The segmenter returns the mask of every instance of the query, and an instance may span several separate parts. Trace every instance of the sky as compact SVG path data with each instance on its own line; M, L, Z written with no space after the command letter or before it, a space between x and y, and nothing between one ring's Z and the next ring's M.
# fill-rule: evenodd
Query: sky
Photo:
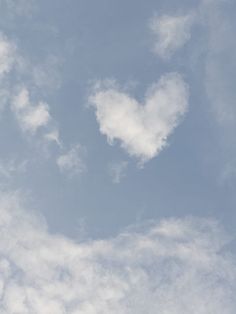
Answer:
M236 92L234 84L236 78L235 5L234 0L99 0L50 0L0 0L0 293L0 312L4 314L119 314L236 314L236 270L235 195L236 173Z

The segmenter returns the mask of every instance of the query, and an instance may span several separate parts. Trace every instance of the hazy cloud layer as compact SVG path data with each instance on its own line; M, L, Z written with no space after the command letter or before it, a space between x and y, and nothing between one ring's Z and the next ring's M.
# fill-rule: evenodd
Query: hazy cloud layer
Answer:
M64 313L103 314L111 313L118 314L122 313L177 314L181 313L196 314L234 314L236 309L235 294L236 290L235 281L236 270L235 265L235 256L231 256L224 252L224 247L227 242L227 237L215 222L197 219L171 219L153 224L139 231L132 229L121 234L115 238L77 243L62 236L49 234L45 225L29 212L24 211L19 204L19 199L15 194L1 195L0 208L0 309L3 314L15 313L56 314Z
M96 89L94 94L89 98L95 108L97 120L100 126L100 132L106 136L110 144L115 140L119 140L122 146L130 155L138 158L142 163L154 157L166 146L168 137L179 123L186 111L188 106L188 90L187 86L180 75L176 73L171 73L161 77L158 83L152 85L147 92L145 96L144 104L140 104L135 98L121 91L116 87L103 87Z

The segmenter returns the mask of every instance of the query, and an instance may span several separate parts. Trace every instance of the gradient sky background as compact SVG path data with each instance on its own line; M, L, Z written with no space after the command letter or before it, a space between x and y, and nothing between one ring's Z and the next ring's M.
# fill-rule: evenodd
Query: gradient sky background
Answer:
M21 270L23 277L12 277L15 286L1 297L1 313L145 313L170 314L174 313L221 314L235 313L236 308L234 299L236 271L235 264L235 242L236 124L236 91L235 87L236 53L235 33L236 29L235 2L230 0L180 0L121 0L74 0L66 1L0 0L0 176L3 240L0 240L1 254L17 267ZM50 274L60 265L60 276L69 271L74 278L67 281L68 287L74 286L75 297L64 299L57 294L59 287L46 269L42 271L44 286L49 276L55 285L42 292L37 269L50 264ZM30 268L21 265L33 263L25 257L30 256L39 237L43 247L65 251L65 255L55 251L55 261L37 251L39 262ZM147 282L139 275L137 281L140 291L134 291L133 281L127 280L127 267L136 271L138 266L143 267ZM94 294L80 294L81 284L77 276L84 268L89 272L91 268L99 269L83 279ZM159 296L149 284L153 277L147 270L152 264L156 278L163 272L167 281L165 287L159 281L152 283L161 289ZM140 228L149 243L144 251L134 228ZM102 294L96 297L96 291L102 289L104 276L113 295ZM75 271L67 259L72 254L81 268ZM198 253L207 261L198 273ZM188 257L179 248L185 246L186 253L194 242L196 246ZM113 275L119 277L119 288L109 283ZM168 266L154 253L155 249L169 260ZM129 285L121 297L120 282ZM176 258L184 261L180 268L173 266ZM135 263L127 257L134 248ZM6 223L6 216L9 209L12 223ZM175 272L189 276L185 278L172 276ZM78 256L84 248L82 267ZM154 107L148 111L148 101L152 102ZM127 241L122 238L123 232L128 232ZM232 235L227 243L225 233ZM20 255L23 263L16 266ZM109 267L110 277L103 272ZM33 288L39 296L34 299ZM211 284L205 287L208 276ZM4 272L2 282L7 285ZM102 247L113 246L107 251ZM157 227L142 227L150 224ZM151 301L146 304L147 295Z

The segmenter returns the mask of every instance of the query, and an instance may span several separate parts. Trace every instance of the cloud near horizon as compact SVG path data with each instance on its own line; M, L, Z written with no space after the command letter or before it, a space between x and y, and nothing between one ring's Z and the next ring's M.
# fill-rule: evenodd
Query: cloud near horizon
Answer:
M236 273L235 256L230 256L224 248L228 242L228 238L216 222L205 219L168 219L157 222L138 230L134 228L126 231L113 238L102 240L92 240L79 243L63 236L50 234L43 220L36 217L32 212L23 209L21 200L17 194L11 193L1 193L0 204L0 309L2 314L18 313L53 314L75 314L79 313L88 314L106 313L117 314L123 313L176 314L182 313L195 314L234 314L236 308L235 295L236 289L235 280Z
M94 107L96 112L96 117L100 127L100 132L106 136L110 144L115 140L119 140L121 146L129 155L137 158L142 163L147 161L153 158L159 154L167 144L167 138L178 125L186 112L188 107L188 87L179 73L169 73L162 76L159 81L151 86L146 93L144 103L140 103L134 98L128 94L121 91L115 86L111 86L96 88L94 94L90 97L90 101Z

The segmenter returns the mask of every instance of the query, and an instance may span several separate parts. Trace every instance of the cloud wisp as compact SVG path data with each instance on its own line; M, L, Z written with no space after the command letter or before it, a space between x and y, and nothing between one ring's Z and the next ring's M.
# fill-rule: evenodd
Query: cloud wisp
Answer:
M0 80L2 84L0 88L0 109L5 109L7 103L23 135L34 139L34 143L41 145L47 150L48 143L54 143L58 146L59 150L56 162L61 172L69 175L70 177L84 172L86 168L84 160L85 149L79 145L75 145L70 151L65 152L56 123L50 112L50 107L48 103L41 100L38 95L42 88L58 88L60 84L59 76L57 72L51 70L59 66L59 62L57 58L52 56L48 59L46 64L36 66L31 65L29 61L25 59L17 48L17 46L12 43L8 37L0 33ZM33 74L28 81L24 83L25 77L31 68ZM14 76L21 78L20 83L14 80ZM52 77L48 74L47 70L53 72Z
M119 162L114 162L110 163L108 167L108 171L111 177L113 183L116 184L120 183L122 179L126 176L127 166L128 168L128 162L126 161L117 161Z
M16 117L22 130L34 134L40 128L47 126L50 121L51 117L49 111L49 105L41 101L37 104L32 106L29 95L29 92L27 88L22 88L19 92L13 99L12 110Z
M16 1L12 0L0 0L0 3L1 13L4 17L5 19L7 16L8 20L10 18L12 19L17 16L30 17L36 9L37 8L36 1L34 0L20 0Z
M154 38L154 47L153 49L155 54L164 59L168 59L178 50L184 46L191 36L191 28L194 18L192 14L187 14L185 15L169 15L155 16L149 21L149 26Z
M77 144L68 151L63 154L60 155L57 160L57 164L61 172L66 174L70 177L73 177L82 173L86 170L86 167L84 159L85 153L86 152L85 148L78 144Z
M9 104L12 112L16 119L22 131L35 135L38 129L45 127L52 128L51 124L52 120L49 110L49 106L47 103L37 99L32 102L30 98L30 87L26 86L22 83L20 88L18 87L19 83L14 82L14 79L9 80L10 73L21 77L22 66L24 67L24 62L22 63L23 58L17 49L16 45L7 38L4 34L0 33L0 77L2 85L0 89L0 100L2 100L1 108L4 108L4 105ZM18 65L22 62L21 66Z
M7 38L4 34L0 32L0 79L5 75L9 73L11 70L14 64L15 58L15 45L7 39Z
M82 314L109 313L113 314L124 313L177 314L181 313L202 314L234 314L236 309L235 295L236 289L235 280L236 273L235 256L230 255L224 249L228 238L218 225L212 221L197 219L170 219L155 223L140 230L130 229L120 234L115 238L78 243L62 236L50 234L43 222L35 217L31 212L23 210L20 204L19 197L13 194L1 194L0 205L0 309L3 314L15 313L56 314Z
M234 85L233 83L235 79L234 75L236 68L236 60L235 56L236 52L236 45L234 39L236 26L232 17L225 17L225 11L230 8L227 8L227 4L223 1L204 1L201 12L204 17L204 26L207 30L207 38L206 40L207 44L206 51L207 51L205 63L205 83L206 91L210 101L211 106L211 110L220 126L226 129L230 129L235 132L236 112L235 100L236 96Z
M100 132L106 136L110 144L115 140L119 140L123 149L131 156L135 157L142 163L143 163L157 156L167 144L167 139L180 122L187 110L188 106L188 88L182 77L176 73L170 73L163 75L159 81L151 86L146 93L144 103L142 104L130 95L122 91L115 86L101 86L96 88L93 94L90 98L91 103L95 109L96 113L96 117L100 127Z

